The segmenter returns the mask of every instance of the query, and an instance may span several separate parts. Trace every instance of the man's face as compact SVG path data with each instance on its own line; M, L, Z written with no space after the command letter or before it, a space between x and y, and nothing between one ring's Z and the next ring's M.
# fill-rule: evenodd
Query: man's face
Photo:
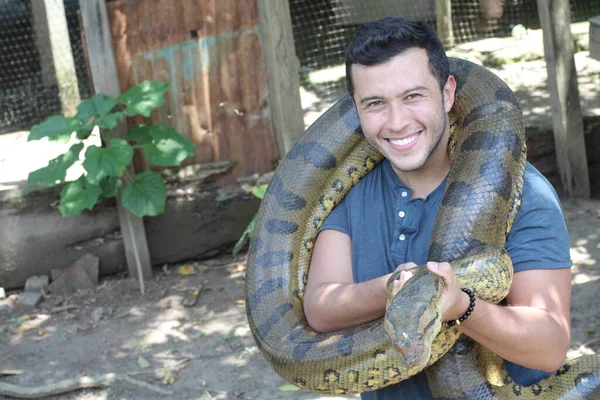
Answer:
M354 98L365 137L373 147L389 159L396 173L418 171L436 164L435 160L447 157L448 124L447 113L452 107L456 84L452 75L441 92L438 82L429 69L428 57L424 49L412 48L383 64L371 66L352 65L352 74L355 91Z

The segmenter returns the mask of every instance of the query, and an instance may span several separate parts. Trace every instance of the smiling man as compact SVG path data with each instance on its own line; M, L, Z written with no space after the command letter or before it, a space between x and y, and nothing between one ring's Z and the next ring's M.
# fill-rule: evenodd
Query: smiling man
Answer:
M449 73L449 63L439 39L425 24L400 18L386 18L363 26L348 47L346 54L347 87L356 105L365 139L386 158L351 190L322 226L314 248L304 300L304 309L308 323L317 331L328 332L346 328L382 317L386 310L386 283L396 268L404 269L427 263L428 269L442 278L445 286L442 302L442 320L451 322L460 319L462 332L504 358L507 371L517 383L528 385L537 382L562 365L569 345L569 313L571 289L569 242L560 203L551 185L533 166L527 163L521 208L507 240L506 249L513 263L515 274L505 307L473 299L460 286L449 264L428 262L427 256L435 219L445 188L450 165L448 150L449 131L448 114L453 104L457 82ZM425 375L421 373L401 383L362 395L362 399L432 399ZM410 271L403 271L395 286L398 290L411 276Z

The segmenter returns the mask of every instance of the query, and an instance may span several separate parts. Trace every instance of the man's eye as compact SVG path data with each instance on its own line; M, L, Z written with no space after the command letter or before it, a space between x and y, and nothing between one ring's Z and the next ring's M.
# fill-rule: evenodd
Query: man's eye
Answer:
M421 96L421 94L417 93L412 93L407 96L407 99L412 100L419 99Z
M375 107L379 106L383 104L381 101L373 101L369 103L368 102L368 107Z

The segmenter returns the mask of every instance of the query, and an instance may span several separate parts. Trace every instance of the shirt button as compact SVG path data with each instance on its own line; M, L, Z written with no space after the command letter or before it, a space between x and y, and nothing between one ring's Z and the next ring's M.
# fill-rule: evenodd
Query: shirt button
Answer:
M407 197L408 193L405 191L404 190L401 194L402 197Z
M404 211L400 211L398 214L400 218L404 218L405 216L406 215Z
M399 236L399 240L404 241L406 238L404 234L402 234Z

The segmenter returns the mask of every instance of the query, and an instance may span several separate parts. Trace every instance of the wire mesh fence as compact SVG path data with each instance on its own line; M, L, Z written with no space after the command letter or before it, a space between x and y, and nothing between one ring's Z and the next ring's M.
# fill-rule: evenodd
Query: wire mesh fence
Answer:
M329 102L338 98L344 93L344 52L348 43L362 24L387 16L400 16L425 22L436 30L436 0L415 1L411 0L374 0L367 2L359 0L290 0L292 22L296 51L301 63L301 85ZM511 31L517 26L522 26L528 29L539 29L540 25L536 0L452 0L451 7L452 32L454 45L491 37L503 37L511 35ZM570 0L572 22L588 21L591 17L600 14L600 0Z
M44 10L44 0L0 0L0 133L4 133L30 129L33 125L54 114L63 112L61 104L66 101L77 102L79 98L89 97L91 93L82 41L78 13L80 0L64 0L64 9L62 19L56 18L55 9ZM57 25L59 35L63 33L64 39L57 41L64 46L52 49L50 38L57 35ZM64 70L57 66L63 66L71 64L71 68ZM73 83L70 88L64 81Z
M79 16L79 0L64 0L62 16L54 10L40 12L40 5L62 3L45 0L0 0L0 133L27 130L50 115L65 111L65 97L75 103L92 94L81 36ZM289 0L296 51L301 63L300 79L303 86L324 102L329 102L338 98L344 93L344 76L343 60L345 48L358 28L365 23L386 16L400 15L423 21L436 29L436 0L313 0ZM507 36L515 26L521 25L533 29L540 28L536 0L453 0L451 18L454 45L489 37ZM600 13L600 0L570 0L572 22L586 21ZM49 49L51 42L48 38L56 34L61 18L63 25L63 49ZM71 86L60 83L66 73L56 66L71 64Z

